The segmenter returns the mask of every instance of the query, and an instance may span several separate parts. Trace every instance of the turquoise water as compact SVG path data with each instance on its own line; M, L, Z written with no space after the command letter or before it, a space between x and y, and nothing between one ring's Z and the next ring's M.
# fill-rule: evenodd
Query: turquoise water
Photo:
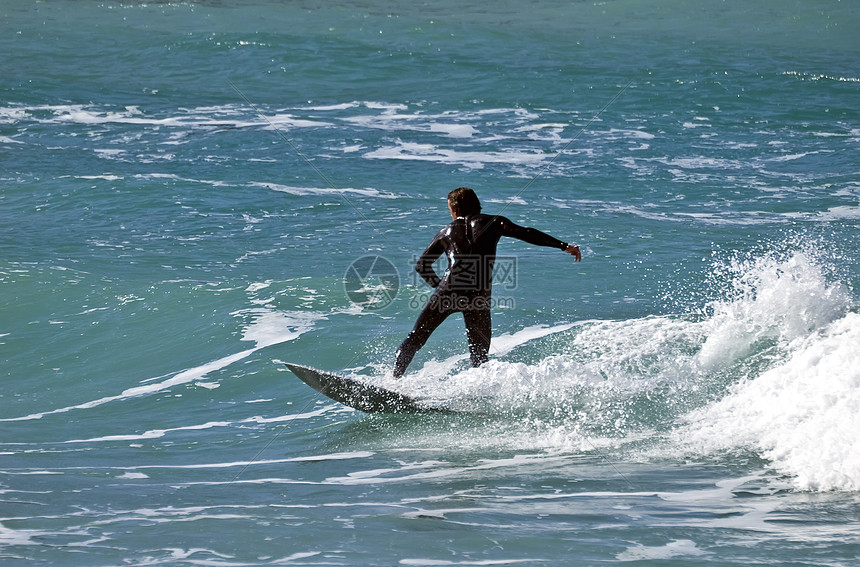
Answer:
M860 313L858 309L860 209L859 9L851 2L658 2L340 3L326 6L262 1L225 3L6 2L0 9L0 354L0 558L4 565L443 565L753 564L853 565L860 549ZM394 388L465 412L438 416L367 416L320 397L282 367L286 360L353 374L381 384L429 291L411 272L415 257L448 219L444 196L462 184L476 189L487 211L582 245L583 263L549 249L503 240L490 363L471 371L461 320L445 322ZM348 268L365 255L390 262L398 276L396 288L371 280L357 303Z

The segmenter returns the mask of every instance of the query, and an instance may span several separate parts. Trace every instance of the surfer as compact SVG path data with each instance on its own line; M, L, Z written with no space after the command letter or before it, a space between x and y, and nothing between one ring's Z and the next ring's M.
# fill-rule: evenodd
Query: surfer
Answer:
M435 289L412 329L397 351L393 374L395 378L401 377L417 352L426 342L431 334L449 315L460 311L464 317L472 367L477 367L488 360L491 332L491 306L492 274L498 241L504 236L516 238L535 245L557 248L574 256L575 261L582 261L579 246L570 245L536 229L519 226L502 216L481 214L480 200L472 189L462 187L448 193L448 207L453 221L437 234L418 260L415 269L428 284ZM431 266L443 253L447 255L449 266L441 279Z

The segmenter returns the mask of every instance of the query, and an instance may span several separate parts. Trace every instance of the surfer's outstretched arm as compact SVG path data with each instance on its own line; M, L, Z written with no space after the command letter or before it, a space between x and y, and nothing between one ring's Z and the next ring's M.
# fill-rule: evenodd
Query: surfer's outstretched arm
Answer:
M505 236L516 238L535 245L558 248L569 254L573 255L575 261L581 261L582 257L579 247L559 240L535 228L525 227L516 224L504 217L497 217L501 221L503 230L502 234Z

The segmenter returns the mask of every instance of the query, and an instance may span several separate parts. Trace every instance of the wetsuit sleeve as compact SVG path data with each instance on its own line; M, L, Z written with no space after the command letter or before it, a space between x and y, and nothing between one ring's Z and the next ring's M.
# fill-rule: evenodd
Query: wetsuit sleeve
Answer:
M502 227L502 235L519 239L534 245L557 248L563 250L567 248L568 244L534 228L524 227L518 225L503 217L499 217Z
M419 274L431 287L435 288L440 284L441 280L434 270L432 265L444 252L444 246L442 245L440 235L437 235L428 247L421 255L415 267L415 269Z

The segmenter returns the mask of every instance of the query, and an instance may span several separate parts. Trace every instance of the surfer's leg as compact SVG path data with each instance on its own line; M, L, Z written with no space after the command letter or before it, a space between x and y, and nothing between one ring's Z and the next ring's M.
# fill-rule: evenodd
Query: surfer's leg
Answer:
M434 330L453 312L445 308L444 302L437 301L434 295L425 307L419 316L412 330L400 346L397 352L393 373L394 377L398 378L402 376L418 350L423 347Z
M477 367L487 361L491 339L491 313L489 309L471 309L463 312L466 328L469 346L471 363L472 367Z

